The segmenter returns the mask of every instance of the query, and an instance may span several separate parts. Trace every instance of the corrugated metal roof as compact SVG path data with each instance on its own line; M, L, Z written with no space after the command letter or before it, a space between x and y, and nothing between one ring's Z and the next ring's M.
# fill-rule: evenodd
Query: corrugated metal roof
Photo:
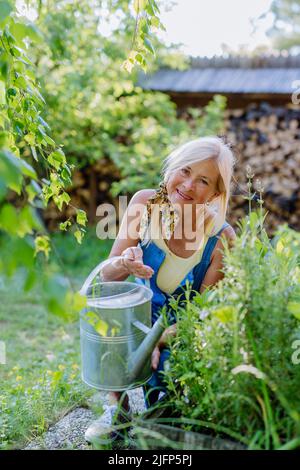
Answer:
M300 67L296 68L272 67L274 68L218 68L208 67L206 68L194 68L183 71L168 69L161 69L152 75L148 75L141 73L138 81L138 85L145 89L168 92L189 93L257 93L280 94L292 94L296 87L292 85L294 81L300 80Z

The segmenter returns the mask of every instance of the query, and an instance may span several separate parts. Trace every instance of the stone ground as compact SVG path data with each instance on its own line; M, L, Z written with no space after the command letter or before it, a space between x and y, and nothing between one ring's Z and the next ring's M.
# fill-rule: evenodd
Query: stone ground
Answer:
M38 450L42 449L53 450L65 449L82 450L90 450L92 447L85 441L84 434L89 425L100 416L95 414L90 408L79 407L73 410L52 426L44 434L27 445L23 450ZM131 407L134 414L141 414L145 409L143 394L142 388L137 388L128 392ZM108 392L96 392L90 401L91 408L96 405L103 404L104 406L109 404Z

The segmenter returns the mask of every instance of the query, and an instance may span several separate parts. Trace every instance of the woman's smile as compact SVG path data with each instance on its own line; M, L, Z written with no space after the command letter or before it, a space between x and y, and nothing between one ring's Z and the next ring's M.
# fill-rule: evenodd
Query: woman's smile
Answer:
M180 191L177 187L176 190L176 191L180 198L184 200L191 200L193 199L189 196L188 196Z

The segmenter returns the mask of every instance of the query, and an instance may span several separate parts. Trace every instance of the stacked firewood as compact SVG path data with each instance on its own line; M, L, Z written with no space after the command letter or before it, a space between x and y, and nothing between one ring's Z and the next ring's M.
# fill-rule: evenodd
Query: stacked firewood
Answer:
M234 224L237 220L248 212L248 201L242 196L247 196L247 166L251 166L251 173L254 174L253 183L255 188L260 184L255 180L260 180L261 185L264 189L263 196L264 203L263 207L269 212L265 223L269 233L273 234L279 224L286 222L289 226L299 231L300 227L300 108L292 105L277 107L273 107L266 103L258 105L252 105L246 109L227 110L225 127L227 139L232 143L235 150L237 161L235 169L229 215L228 219ZM252 206L257 208L258 204L254 202Z

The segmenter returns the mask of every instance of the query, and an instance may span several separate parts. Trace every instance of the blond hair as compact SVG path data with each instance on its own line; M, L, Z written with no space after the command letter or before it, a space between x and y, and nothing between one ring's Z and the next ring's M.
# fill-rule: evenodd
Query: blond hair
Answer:
M198 162L210 159L214 159L219 171L216 190L221 194L215 198L209 209L213 217L212 228L210 232L210 236L217 234L222 227L225 221L227 212L231 189L231 181L236 160L230 146L224 142L222 138L215 136L208 136L189 141L181 145L172 151L166 158L163 165L162 172L164 183L166 184L171 174L175 171L185 166Z

